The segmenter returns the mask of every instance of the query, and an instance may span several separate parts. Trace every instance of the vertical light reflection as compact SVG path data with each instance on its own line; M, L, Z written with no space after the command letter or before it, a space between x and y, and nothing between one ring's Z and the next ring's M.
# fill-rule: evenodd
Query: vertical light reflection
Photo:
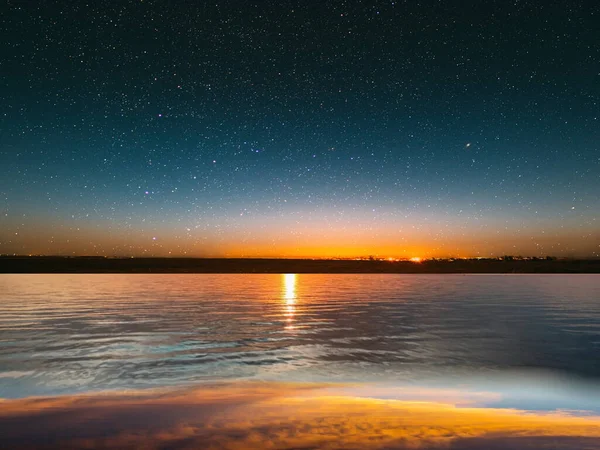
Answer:
M296 312L295 304L296 302L296 274L283 274L283 299L285 302L285 311L286 323L285 330L292 330L295 328L293 324L295 312Z

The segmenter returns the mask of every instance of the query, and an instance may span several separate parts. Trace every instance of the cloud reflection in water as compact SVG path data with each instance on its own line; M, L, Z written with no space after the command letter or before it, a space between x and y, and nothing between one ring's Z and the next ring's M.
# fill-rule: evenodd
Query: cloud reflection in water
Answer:
M247 383L208 385L193 389L161 391L135 391L94 395L33 398L3 401L0 410L0 435L6 448L49 448L242 449L262 448L285 449L297 448L406 449L597 449L600 445L600 416L579 416L573 412L536 412L513 409L497 409L477 406L498 399L496 394L483 392L468 397L457 391L418 388L389 390L373 389L373 397L368 397L368 386L265 383Z

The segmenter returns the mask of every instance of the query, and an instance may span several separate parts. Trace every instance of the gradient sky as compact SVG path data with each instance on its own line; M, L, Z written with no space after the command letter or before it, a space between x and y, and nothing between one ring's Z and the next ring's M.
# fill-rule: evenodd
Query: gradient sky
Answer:
M171 2L156 0L85 2L80 1L36 2L11 0L0 6L0 167L0 253L175 256L468 256L517 255L600 256L600 49L597 36L600 7L597 2L573 1L459 1L255 1Z

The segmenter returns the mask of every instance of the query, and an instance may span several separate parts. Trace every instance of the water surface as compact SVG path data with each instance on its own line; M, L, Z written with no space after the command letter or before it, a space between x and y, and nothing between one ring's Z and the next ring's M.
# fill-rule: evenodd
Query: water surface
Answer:
M44 394L56 394L188 384L203 381L248 379L253 380L409 383L443 379L460 381L467 377L481 381L525 370L584 380L600 377L600 277L596 275L219 275L204 274L150 275L0 275L0 397L13 398Z

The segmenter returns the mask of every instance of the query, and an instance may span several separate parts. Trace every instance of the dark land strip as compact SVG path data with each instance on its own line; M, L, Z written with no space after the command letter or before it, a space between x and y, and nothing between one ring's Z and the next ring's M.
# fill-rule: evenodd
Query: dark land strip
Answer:
M131 258L27 256L1 256L0 261L0 273L324 273L459 273L600 273L600 259L518 260L429 260L418 263L407 261L365 260L290 259L164 258Z

